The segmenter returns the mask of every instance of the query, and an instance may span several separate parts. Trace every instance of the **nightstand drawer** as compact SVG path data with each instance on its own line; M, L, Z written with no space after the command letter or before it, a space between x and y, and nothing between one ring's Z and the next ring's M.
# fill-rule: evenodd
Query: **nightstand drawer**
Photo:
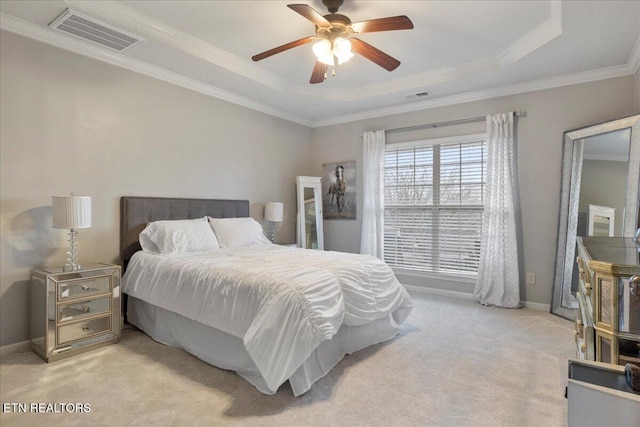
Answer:
M111 330L111 315L103 317L89 320L70 324L58 327L57 336L58 340L58 344L64 344L108 332Z
M93 316L99 314L106 314L111 312L111 299L109 295L104 297L65 304L59 304L57 312L57 321L61 323L78 320L88 316Z
M87 278L72 280L73 281L62 282L58 284L58 301L63 301L71 299L89 297L93 295L108 293L111 291L111 276L98 276L100 277Z

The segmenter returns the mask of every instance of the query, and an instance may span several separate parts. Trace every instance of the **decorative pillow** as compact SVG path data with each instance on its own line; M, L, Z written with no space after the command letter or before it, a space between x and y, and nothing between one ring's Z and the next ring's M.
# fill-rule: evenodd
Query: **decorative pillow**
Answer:
M234 247L247 246L255 244L271 243L264 234L261 226L257 221L250 217L236 218L215 218L209 217L209 222L217 238L221 248L230 247Z
M187 220L166 220L150 222L140 234L139 239L142 249L148 252L163 254L179 253L219 249L220 247L216 238L211 228L208 224L206 216L202 218Z

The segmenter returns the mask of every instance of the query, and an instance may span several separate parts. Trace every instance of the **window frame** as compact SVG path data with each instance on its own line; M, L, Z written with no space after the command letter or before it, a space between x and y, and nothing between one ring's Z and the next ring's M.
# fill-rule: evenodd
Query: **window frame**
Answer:
M488 135L485 131L480 133L468 134L401 142L389 144L385 147L385 168L386 170L387 152L408 149L414 149L455 144L462 144L482 141L484 146L484 162L482 163L483 177L481 181L482 189L482 205L473 204L469 205L432 204L427 206L435 211L440 211L444 208L450 207L458 210L466 208L477 209L484 212L484 197L486 182L486 146L488 139ZM428 271L409 268L402 266L389 264L395 273L403 275L439 279L459 282L474 283L477 276L477 272L465 273L467 272L441 271ZM433 192L440 191L440 173L436 174L435 166L431 172ZM434 166L436 162L440 163L440 151L437 160L434 153L432 161ZM411 206L418 207L421 205L406 205L409 209ZM385 201L385 215L386 217L387 204ZM385 200L387 195L385 185ZM394 208L399 205L393 205Z

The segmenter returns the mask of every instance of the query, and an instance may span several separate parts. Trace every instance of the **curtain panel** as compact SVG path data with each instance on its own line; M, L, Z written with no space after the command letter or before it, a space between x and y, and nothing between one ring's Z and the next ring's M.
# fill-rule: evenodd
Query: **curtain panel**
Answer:
M474 293L475 298L482 304L508 308L518 308L520 300L520 283L518 259L518 246L516 230L516 210L515 201L518 195L514 149L514 114L510 112L487 116L487 168L485 190L485 203L482 221L482 234L479 267Z
M374 256L382 260L384 249L384 167L385 145L385 130L363 132L363 205L360 253Z

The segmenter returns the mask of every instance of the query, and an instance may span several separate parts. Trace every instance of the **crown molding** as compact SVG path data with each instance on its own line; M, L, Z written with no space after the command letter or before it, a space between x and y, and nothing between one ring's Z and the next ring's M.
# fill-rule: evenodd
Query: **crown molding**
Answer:
M65 0L66 4L73 9L93 17L102 19L108 23L123 28L135 28L137 33L145 37L154 39L181 51L234 73L276 90L297 93L296 86L275 74L188 33L176 29L159 20L154 19L132 7L120 2L109 0L96 1L76 0Z
M365 111L317 121L310 120L196 80L80 40L0 12L0 28L56 47L192 90L257 111L312 128L332 125L428 109L558 87L635 74L640 66L640 39L639 37L628 62L624 65L577 73L530 82L514 84L395 106ZM442 69L390 81L385 85L369 85L358 88L369 95L358 95L355 89L345 97L341 96L338 91L326 93L325 97L320 96L315 90L292 90L290 84L285 91L320 98L347 101L355 99L363 99L403 90L424 87L426 78L428 84L459 78L484 70L485 71L499 67L499 60L494 57L446 69ZM69 0L69 4L88 3ZM390 86L385 92L384 86Z
M344 115L326 120L315 121L311 126L314 128L346 123L392 115L418 111L447 106L531 92L613 78L626 76L634 74L629 65L619 65L621 66L610 67L583 72L569 74L561 76L534 81L501 86L489 89L474 91L456 95L446 96L409 104L365 111L357 113Z
M128 5L112 0L93 1L81 0L66 0L65 3L71 8L122 28L135 28L137 33L149 39L154 39L188 54L272 89L296 95L309 96L321 99L340 101L358 101L400 91L404 92L466 77L478 73L484 73L495 70L497 66L508 66L552 40L562 33L560 0L550 0L550 18L514 42L504 51L495 56L467 63L372 84L344 89L328 89L315 86L294 84L263 68L228 52L199 38L183 32L147 15Z
M0 12L0 29L39 41L46 44L138 73L235 104L257 111L310 127L312 122L284 111L274 108L270 106L179 74L132 58L96 45L79 40L65 34L50 30L48 27L43 27Z
M507 47L504 51L498 54L496 58L501 67L505 67L512 64L551 41L562 34L562 6L560 1L556 0L550 1L550 18L546 20L537 27L520 38Z
M560 1L550 1L550 18L511 44L498 55L450 67L437 69L400 78L388 80L383 83L377 83L365 85L333 92L325 92L325 97L332 100L351 101L356 101L399 92L409 92L419 88L429 87L438 84L471 76L498 70L513 64L556 38L562 34L562 14Z
M627 63L627 66L631 74L637 73L640 66L640 37L637 38L634 48Z

